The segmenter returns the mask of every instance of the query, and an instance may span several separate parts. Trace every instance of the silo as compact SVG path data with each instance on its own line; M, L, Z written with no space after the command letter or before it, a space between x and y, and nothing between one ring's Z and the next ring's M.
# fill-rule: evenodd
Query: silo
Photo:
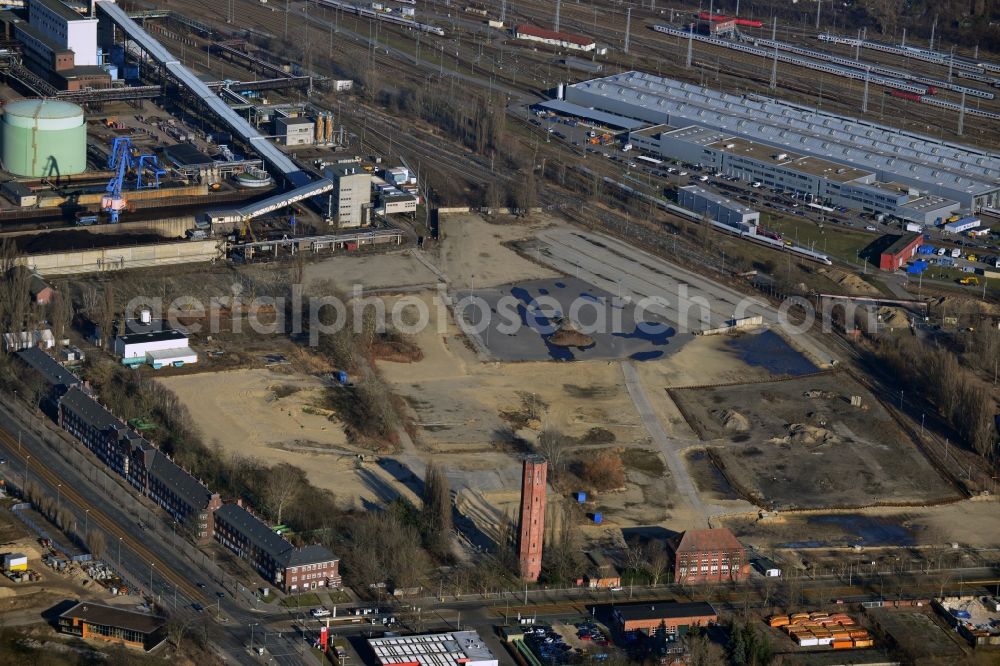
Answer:
M324 116L322 113L318 113L315 118L315 144L321 144L324 139Z
M5 105L0 136L0 155L3 161L3 168L14 175L32 177L54 176L79 174L86 170L86 125L82 108L74 104L56 100L25 99L12 102Z
M334 118L332 114L327 114L326 120L325 135L325 139L326 143L330 144L333 142L334 128Z

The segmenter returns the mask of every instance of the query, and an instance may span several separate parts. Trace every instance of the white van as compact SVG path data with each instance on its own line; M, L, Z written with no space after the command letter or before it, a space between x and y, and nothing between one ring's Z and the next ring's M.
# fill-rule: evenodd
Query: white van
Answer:
M312 617L317 618L327 617L331 615L331 611L323 607L319 607L311 610Z

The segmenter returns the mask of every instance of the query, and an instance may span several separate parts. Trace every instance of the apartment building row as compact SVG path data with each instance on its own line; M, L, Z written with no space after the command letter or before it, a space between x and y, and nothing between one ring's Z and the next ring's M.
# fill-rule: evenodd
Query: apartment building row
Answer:
M164 510L179 524L187 527L196 541L202 543L215 539L251 564L269 583L286 592L340 585L339 559L326 548L314 545L297 547L273 531L268 525L242 506L242 502L224 503L219 494L214 492L108 410L95 399L82 381L41 350L29 349L17 354L49 387L48 398L57 405L56 417L59 425L97 456L104 464Z

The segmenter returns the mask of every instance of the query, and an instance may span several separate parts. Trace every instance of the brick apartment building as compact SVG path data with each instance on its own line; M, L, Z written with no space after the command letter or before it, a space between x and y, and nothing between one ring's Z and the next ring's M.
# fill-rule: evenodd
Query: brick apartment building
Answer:
M519 565L522 578L526 581L537 581L541 572L547 480L547 463L542 457L532 456L523 461L520 515L517 549Z
M214 524L216 540L250 563L265 579L286 593L326 587L338 587L342 584L339 572L339 559L327 549L317 544L296 548L249 511L239 502L225 504L216 510Z
M672 555L675 583L688 583L738 581L745 580L749 574L749 565L746 551L729 529L721 528L716 529L688 530L667 543Z
M107 466L127 480L134 487L170 514L176 522L189 530L198 542L211 540L213 529L213 512L222 505L221 498L121 421L80 387L72 387L59 399L59 424L88 448Z
M85 386L85 382L64 367L45 351L38 347L31 347L15 352L20 361L26 365L30 372L39 378L47 388L46 393L43 399L56 401L60 398L71 388Z

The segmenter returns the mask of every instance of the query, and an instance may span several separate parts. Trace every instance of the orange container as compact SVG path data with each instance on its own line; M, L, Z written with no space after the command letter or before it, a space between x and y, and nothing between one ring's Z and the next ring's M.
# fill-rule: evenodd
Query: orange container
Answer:
M871 639L861 639L853 641L855 648L868 648L874 646L874 641Z
M863 639L868 637L868 630L854 630L849 632L850 637L853 639Z
M835 641L842 640L851 640L850 632L836 631L832 633L832 637Z
M791 614L789 617L793 620L808 619L810 614L806 613L794 613L796 614Z
M834 640L832 643L832 649L850 649L854 647L854 642L848 639L849 640Z
M778 627L787 626L789 623L789 618L786 616L775 616L770 619L769 623L771 627Z

